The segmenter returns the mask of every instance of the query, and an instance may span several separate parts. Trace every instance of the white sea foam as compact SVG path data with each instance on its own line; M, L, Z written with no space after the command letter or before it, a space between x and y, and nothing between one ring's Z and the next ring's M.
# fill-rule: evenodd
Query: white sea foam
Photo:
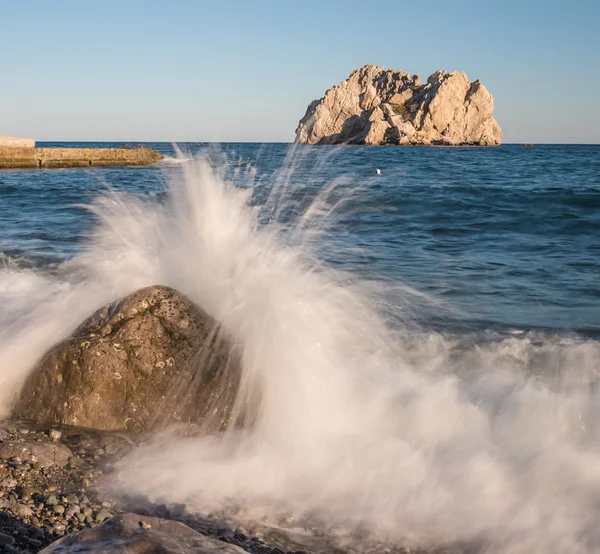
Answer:
M328 189L301 215L285 227L278 222L288 189L285 170L263 208L249 207L251 189L236 188L204 158L168 170L168 195L164 202L121 194L106 194L93 207L100 221L95 237L85 252L61 268L67 277L45 277L10 267L0 275L0 376L4 406L38 356L98 306L144 285L163 283L181 290L221 321L242 348L243 373L240 403L259 388L262 400L254 428L201 439L161 438L159 443L139 449L123 462L119 473L123 487L171 502L183 502L198 510L211 510L236 499L249 514L279 513L316 514L333 525L359 524L390 540L436 541L475 540L488 552L587 552L600 547L597 522L600 511L599 395L600 343L591 340L528 333L497 340L446 337L411 326L404 316L430 300L409 289L362 283L359 277L325 267L311 251L335 213L328 204ZM271 215L270 224L261 227L258 222L266 209Z

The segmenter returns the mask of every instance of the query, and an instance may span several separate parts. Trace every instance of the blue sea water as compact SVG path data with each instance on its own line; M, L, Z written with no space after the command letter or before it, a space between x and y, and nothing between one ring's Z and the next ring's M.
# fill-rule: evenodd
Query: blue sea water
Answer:
M337 210L319 251L325 262L359 274L365 278L405 284L444 302L445 309L422 314L420 324L444 330L493 330L502 331L539 329L595 336L600 335L600 146L572 145L503 145L497 148L357 147L297 147L292 151L287 144L192 144L180 145L192 153L205 148L226 153L233 168L251 164L256 170L255 204L264 202L273 183L286 179L291 203L283 208L283 215L307 205L321 190L337 182L331 198L345 201ZM162 194L165 189L164 172L177 170L158 166L145 168L108 168L0 171L0 263L52 272L84 247L96 224L94 214L83 207L109 187L139 195ZM168 155L173 155L173 146L166 143L146 143ZM244 172L230 174L239 186L247 186ZM43 146L94 146L89 143L47 143Z
M142 286L158 283L177 287L221 321L243 352L242 399L261 397L256 426L247 433L232 429L223 442L214 436L186 440L176 436L133 452L120 468L118 488L210 513L234 503L242 523L293 514L302 538L320 517L327 532L317 529L319 544L303 551L331 551L329 540L350 523L369 529L377 540L481 544L468 552L597 552L600 481L600 146L503 146L496 148L326 147L279 144L185 144L178 159L172 144L149 144L169 157L154 167L0 171L0 413L10 414L13 394L40 357L96 309ZM200 152L211 160L215 171L247 193L236 191L186 155ZM382 552L358 534L352 552ZM259 232L242 199L247 197L264 228Z

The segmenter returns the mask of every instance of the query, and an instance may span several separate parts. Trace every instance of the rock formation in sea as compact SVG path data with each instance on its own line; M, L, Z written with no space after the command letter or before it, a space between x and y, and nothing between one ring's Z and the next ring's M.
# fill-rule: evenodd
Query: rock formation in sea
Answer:
M99 310L83 323L66 339L49 350L31 372L14 407L13 417L43 422L50 422L103 430L152 430L176 423L193 423L208 431L216 431L229 425L234 419L233 410L239 379L239 359L230 340L225 336L213 318L176 290L162 286L152 286L140 290Z
M297 128L295 142L302 144L356 144L379 145L385 144L400 145L414 144L425 145L470 145L493 146L502 142L502 131L493 116L494 104L493 97L479 80L470 82L465 73L436 71L423 84L419 76L368 64L352 72L349 78L326 91L324 97L311 103Z

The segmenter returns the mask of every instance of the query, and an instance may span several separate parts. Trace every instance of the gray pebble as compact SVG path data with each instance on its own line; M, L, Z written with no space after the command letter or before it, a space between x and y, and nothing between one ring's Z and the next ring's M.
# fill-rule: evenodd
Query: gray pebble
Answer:
M54 429L49 432L49 436L51 440L56 441L60 439L62 435L61 431L59 431Z
M65 515L68 519L74 516L80 512L80 508L77 504L73 504L66 510Z
M2 533L0 533L0 545L4 546L7 545L13 545L15 541L13 537Z
M17 504L13 506L12 505L11 510L13 514L14 515L18 517L29 517L33 516L33 512L34 513L32 509L26 505L22 504Z
M33 526L28 529L28 534L32 536L34 538L43 538L44 534L43 530L38 527L34 526Z
M59 504L58 504L53 507L53 509L54 513L58 514L62 514L65 512L65 508L63 505Z
M16 480L11 478L6 478L8 479L4 479L0 480L0 488L8 489L12 489L16 487L17 486L17 482Z
M76 468L81 467L85 465L85 461L81 458L77 456L72 456L69 460L69 464L72 468Z
M113 514L107 510L104 509L99 511L96 515L95 519L97 522L101 522L108 518L113 517Z

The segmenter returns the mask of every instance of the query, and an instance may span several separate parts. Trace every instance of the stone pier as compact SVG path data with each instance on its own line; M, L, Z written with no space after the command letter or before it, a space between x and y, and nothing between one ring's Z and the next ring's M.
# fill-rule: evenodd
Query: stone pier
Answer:
M141 166L154 164L164 157L162 154L152 149L140 147L136 148L35 148L35 140L10 137L0 137L0 169L19 168L64 168L114 166Z

